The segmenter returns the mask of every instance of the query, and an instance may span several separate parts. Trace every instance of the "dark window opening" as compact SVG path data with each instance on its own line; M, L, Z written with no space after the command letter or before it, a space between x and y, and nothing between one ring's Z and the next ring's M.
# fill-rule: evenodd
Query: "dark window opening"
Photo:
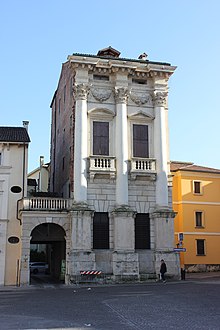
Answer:
M140 125L134 124L133 127L133 157L136 157L149 158L148 136L148 126L146 125Z
M200 211L196 211L198 212L195 212L196 223L196 227L202 227L203 226L202 217L202 212Z
M141 84L147 84L147 80L139 79L132 79L132 83Z
M205 240L201 239L196 240L197 242L197 255L205 255Z
M107 122L100 122L94 121L93 124L93 155L109 155L109 123Z
M109 220L108 213L100 212L96 212L94 213L93 224L93 248L96 249L109 249Z
M93 79L96 80L109 81L109 76L101 75L93 75Z
M149 214L147 213L140 213L136 215L135 222L135 249L150 249L150 221Z
M194 193L196 193L200 194L201 192L201 182L197 181L194 181Z

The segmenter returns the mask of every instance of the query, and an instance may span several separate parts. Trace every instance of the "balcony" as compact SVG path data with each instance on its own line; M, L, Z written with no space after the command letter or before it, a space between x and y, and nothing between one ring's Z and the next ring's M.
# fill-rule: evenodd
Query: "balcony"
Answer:
M113 179L115 178L116 172L115 161L115 157L105 156L90 156L89 161L90 161L89 168L89 173L90 179L94 180L95 175L100 174L109 174L110 178Z
M152 158L132 158L131 161L131 177L132 179L136 179L137 176L147 176L154 180L156 179L156 160Z
M51 211L65 211L71 207L70 203L71 201L70 199L56 198L48 197L50 198L44 197L45 198L39 197L33 197L29 198L25 198L19 202L19 209L21 210L38 211L36 210L46 211L50 210Z

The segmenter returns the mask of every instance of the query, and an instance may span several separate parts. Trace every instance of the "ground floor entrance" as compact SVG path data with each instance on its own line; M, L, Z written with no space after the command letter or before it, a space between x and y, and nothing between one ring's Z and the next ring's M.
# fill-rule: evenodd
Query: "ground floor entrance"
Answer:
M44 223L37 226L33 229L31 233L30 250L30 260L29 264L30 278L30 284L40 283L38 282L55 283L64 282L65 277L66 251L65 236L65 232L62 227L56 224L50 223Z

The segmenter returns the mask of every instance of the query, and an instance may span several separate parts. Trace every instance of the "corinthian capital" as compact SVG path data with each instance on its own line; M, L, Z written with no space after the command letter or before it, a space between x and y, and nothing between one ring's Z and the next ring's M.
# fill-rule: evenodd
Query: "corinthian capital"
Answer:
M115 87L115 97L116 103L127 103L128 96L129 92L128 94L128 88L124 87Z
M73 93L76 100L87 100L87 98L90 88L88 84L82 83L80 84L75 84L73 88Z
M166 92L155 92L154 95L154 105L160 107L164 107L166 104L166 98L168 93Z

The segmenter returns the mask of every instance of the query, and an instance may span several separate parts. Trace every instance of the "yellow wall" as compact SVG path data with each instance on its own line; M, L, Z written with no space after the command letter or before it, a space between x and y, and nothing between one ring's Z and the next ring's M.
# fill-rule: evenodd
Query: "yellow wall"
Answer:
M180 232L184 233L184 238L182 246L186 248L186 252L180 252L181 266L186 265L198 264L206 265L211 264L220 265L220 173L206 173L180 170L176 172L172 172L173 178L173 210L178 213L174 221L175 235L175 242L178 243L178 233ZM197 256L196 241L198 239L205 239L205 256ZM195 211L199 211L203 212L204 218L203 227L196 227L195 220ZM201 181L202 193L198 195L193 192L193 180Z

